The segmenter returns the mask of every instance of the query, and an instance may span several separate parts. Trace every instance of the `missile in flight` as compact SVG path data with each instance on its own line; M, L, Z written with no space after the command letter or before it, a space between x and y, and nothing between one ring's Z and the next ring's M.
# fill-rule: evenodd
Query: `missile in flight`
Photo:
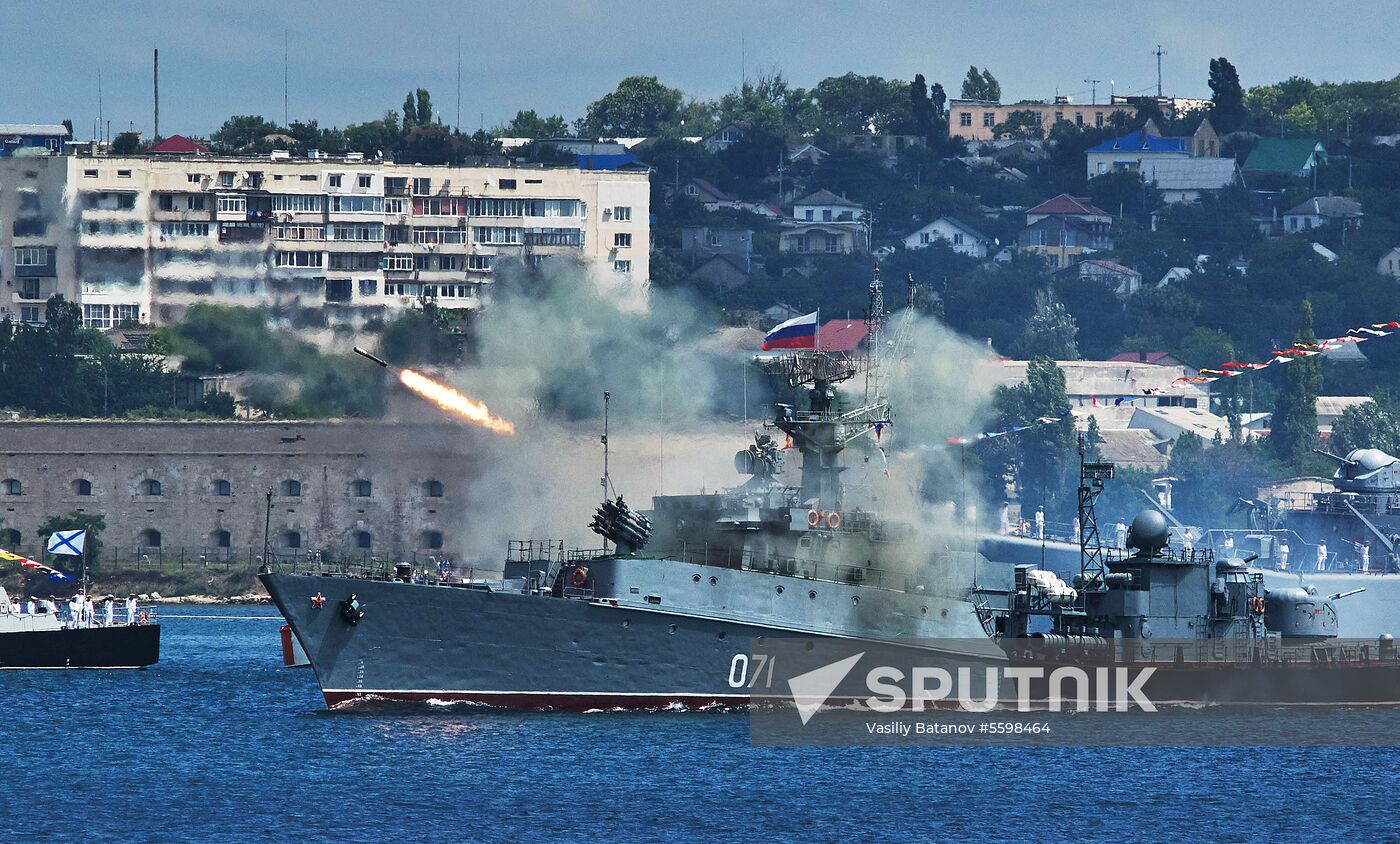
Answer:
M352 348L354 352L370 360L384 368L388 368L389 366L387 362L367 351L357 346Z

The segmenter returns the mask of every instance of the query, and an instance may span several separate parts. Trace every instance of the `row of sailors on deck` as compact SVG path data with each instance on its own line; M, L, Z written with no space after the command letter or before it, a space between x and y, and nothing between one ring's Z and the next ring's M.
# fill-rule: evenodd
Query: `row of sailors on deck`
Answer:
M67 601L68 625L73 628L87 628L99 626L114 626L115 596L108 595L102 602L100 620L97 605L92 596L81 591ZM44 613L55 617L59 616L59 604L51 594L47 599L39 600L32 596L24 604L17 598L10 598L9 612L14 615L36 615ZM125 602L126 624L131 625L136 624L138 609L136 594L130 594Z

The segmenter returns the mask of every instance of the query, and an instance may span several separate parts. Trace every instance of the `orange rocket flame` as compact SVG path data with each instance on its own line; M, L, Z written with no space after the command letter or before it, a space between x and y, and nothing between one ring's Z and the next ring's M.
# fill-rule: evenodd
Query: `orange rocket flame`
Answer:
M484 403L472 399L447 386L432 380L410 369L403 369L398 372L401 383L412 391L434 403L443 409L453 413L496 433L513 436L516 428L512 422L493 416Z

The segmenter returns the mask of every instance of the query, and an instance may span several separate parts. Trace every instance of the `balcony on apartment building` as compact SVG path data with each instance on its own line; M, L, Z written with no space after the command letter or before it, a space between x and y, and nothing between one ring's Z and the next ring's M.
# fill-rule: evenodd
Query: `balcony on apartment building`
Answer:
M15 298L22 302L44 302L56 292L56 281L36 278L22 278L17 280L15 294Z

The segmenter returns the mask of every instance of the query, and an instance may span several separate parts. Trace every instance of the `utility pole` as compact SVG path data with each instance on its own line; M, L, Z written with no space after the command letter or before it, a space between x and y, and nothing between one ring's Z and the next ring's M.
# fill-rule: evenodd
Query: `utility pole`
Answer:
M284 128L290 127L289 112L289 39L288 32L284 27Z
M158 141L160 137L159 128L159 56L158 49L153 49L153 82L154 104L154 114L153 141Z
M457 56L456 79L457 86L456 93L456 108L455 129L460 134L461 108L461 38L460 31L457 35Z
M1096 86L1102 80L1094 79L1085 79L1083 83L1091 84L1091 105L1096 105Z
M1162 98L1162 69L1161 62L1162 56L1166 54L1159 43L1156 49L1153 53L1156 57L1157 65L1157 96Z

